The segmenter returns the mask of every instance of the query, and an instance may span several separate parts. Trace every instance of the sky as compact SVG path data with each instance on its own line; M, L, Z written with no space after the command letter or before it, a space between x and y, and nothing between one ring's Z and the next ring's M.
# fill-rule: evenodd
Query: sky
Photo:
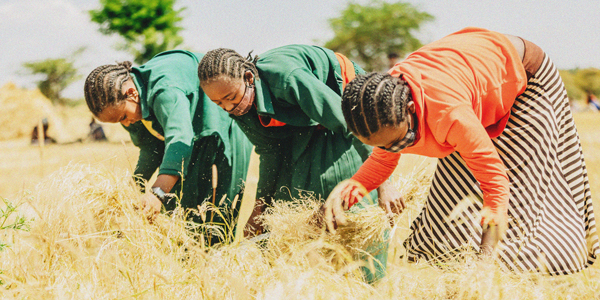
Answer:
M559 69L584 68L591 67L600 68L600 0L508 0L451 1L443 0L407 0L422 11L430 13L435 19L422 27L415 35L425 44L468 26L475 26L520 36L537 44L551 57ZM177 0L177 7L186 7L182 14L182 22L184 43L178 47L203 52L220 47L232 48L243 55L253 50L256 55L276 47L288 44L322 44L334 36L327 19L337 17L347 4L348 0L245 0L241 1L225 0ZM0 86L11 81L22 87L34 88L39 77L28 75L22 64L27 62L68 56L80 47L86 47L85 52L76 58L76 65L83 78L99 65L134 59L126 52L116 50L116 46L123 40L118 36L107 36L99 33L97 24L90 22L88 10L99 8L99 0L0 0ZM63 96L73 98L83 98L83 79L73 83L64 91ZM356 0L365 5L369 0Z

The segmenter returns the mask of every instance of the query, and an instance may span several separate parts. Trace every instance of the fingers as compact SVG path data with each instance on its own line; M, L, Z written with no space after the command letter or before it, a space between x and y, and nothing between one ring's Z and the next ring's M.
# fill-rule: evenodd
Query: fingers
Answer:
M159 213L160 213L162 206L162 204L159 199L155 196L151 194L145 194L141 197L140 202L140 208L143 215L147 217L150 221L154 220Z
M482 238L480 246L480 253L486 255L491 255L496 247L499 241L499 237L498 226L485 224L483 227Z
M400 214L406 207L406 205L402 197L400 197L394 200L388 200L380 198L379 205L386 213L387 214Z
M358 202L359 202L362 197L361 192L357 187L354 187L350 196L350 200L352 204L352 205ZM350 206L349 206L345 209L348 210Z
M353 204L357 202L356 200L361 192L356 188L356 186L350 183L346 184L348 185L345 185L340 193L340 197L342 202L342 206L343 206L345 210L348 210Z
M328 231L332 233L335 233L335 227L333 214L331 202L326 202L324 206L324 221L326 225Z
M394 202L386 202L384 205L384 207L386 214L390 215L396 213L395 204ZM394 209L391 208L394 207Z
M496 248L498 247L498 243L502 240L504 236L508 226L507 217L507 211L493 211L485 205L481 211L482 220L481 218L482 230L482 238L480 246L480 252L483 254L490 254L494 253Z
M345 225L346 223L346 219L344 206L343 208L342 205L335 205L335 204L332 206L333 220L335 220L335 225Z
M395 214L400 214L406 207L403 197L400 196L394 203L393 201L393 206L392 208Z

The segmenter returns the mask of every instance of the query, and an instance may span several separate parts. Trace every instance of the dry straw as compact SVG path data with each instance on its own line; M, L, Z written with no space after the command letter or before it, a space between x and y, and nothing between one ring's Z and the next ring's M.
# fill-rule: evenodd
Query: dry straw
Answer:
M159 216L151 225L134 207L140 195L128 174L116 174L112 171L95 169L80 165L71 165L51 175L32 192L21 199L20 212L32 219L30 231L2 230L0 239L11 246L0 252L0 298L5 299L410 299L591 299L600 297L598 269L591 269L576 275L552 278L537 274L513 274L472 257L440 268L424 263L415 264L404 261L400 243L408 214L414 214L424 201L429 176L417 175L395 179L395 183L410 199L406 211L396 219L392 229L381 209L371 208L349 214L347 227L339 228L337 235L330 235L312 221L319 204L315 200L305 199L292 203L278 202L262 217L271 234L269 239L259 244L244 240L238 244L221 245L205 248L191 223L184 222L182 210ZM385 230L391 230L393 236L387 277L372 285L365 283L358 267L366 263L355 260L369 243L379 240Z

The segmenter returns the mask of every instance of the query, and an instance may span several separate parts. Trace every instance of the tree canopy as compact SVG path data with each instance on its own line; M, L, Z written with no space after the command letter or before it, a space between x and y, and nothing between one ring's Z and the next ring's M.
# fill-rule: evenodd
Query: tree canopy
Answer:
M384 70L386 66L385 59L389 53L396 53L401 57L419 48L422 44L413 34L426 22L433 20L433 16L425 12L420 11L411 4L402 2L389 3L376 0L366 5L362 5L355 3L350 3L346 9L342 12L340 17L330 19L329 23L335 35L330 41L326 42L325 47L344 54L364 67L368 70Z
M589 95L593 94L599 96L600 94L600 69L594 68L586 68L582 69L560 70L560 74L565 86L569 98L575 100L583 100Z
M574 84L582 91L587 95L593 94L600 95L600 70L595 68L585 68L587 69L582 69L577 72L574 77Z
M100 31L106 35L118 34L125 39L125 43L121 48L133 54L136 63L143 64L157 54L174 48L183 42L183 38L178 34L181 29L178 25L182 18L179 14L186 8L174 9L175 0L100 0L101 9L90 11L92 21L100 24Z
M32 74L41 74L45 75L44 78L38 81L38 87L42 93L54 103L66 104L66 100L62 98L60 94L68 85L81 78L81 77L74 65L74 59L86 48L81 48L77 50L67 58L51 58L38 61L26 62L22 64Z

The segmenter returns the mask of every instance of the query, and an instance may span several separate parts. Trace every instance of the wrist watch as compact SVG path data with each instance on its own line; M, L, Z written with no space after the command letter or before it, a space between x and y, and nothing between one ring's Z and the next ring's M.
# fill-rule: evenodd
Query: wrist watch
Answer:
M160 201L164 203L167 198L167 193L163 191L160 187L152 187L151 191Z

